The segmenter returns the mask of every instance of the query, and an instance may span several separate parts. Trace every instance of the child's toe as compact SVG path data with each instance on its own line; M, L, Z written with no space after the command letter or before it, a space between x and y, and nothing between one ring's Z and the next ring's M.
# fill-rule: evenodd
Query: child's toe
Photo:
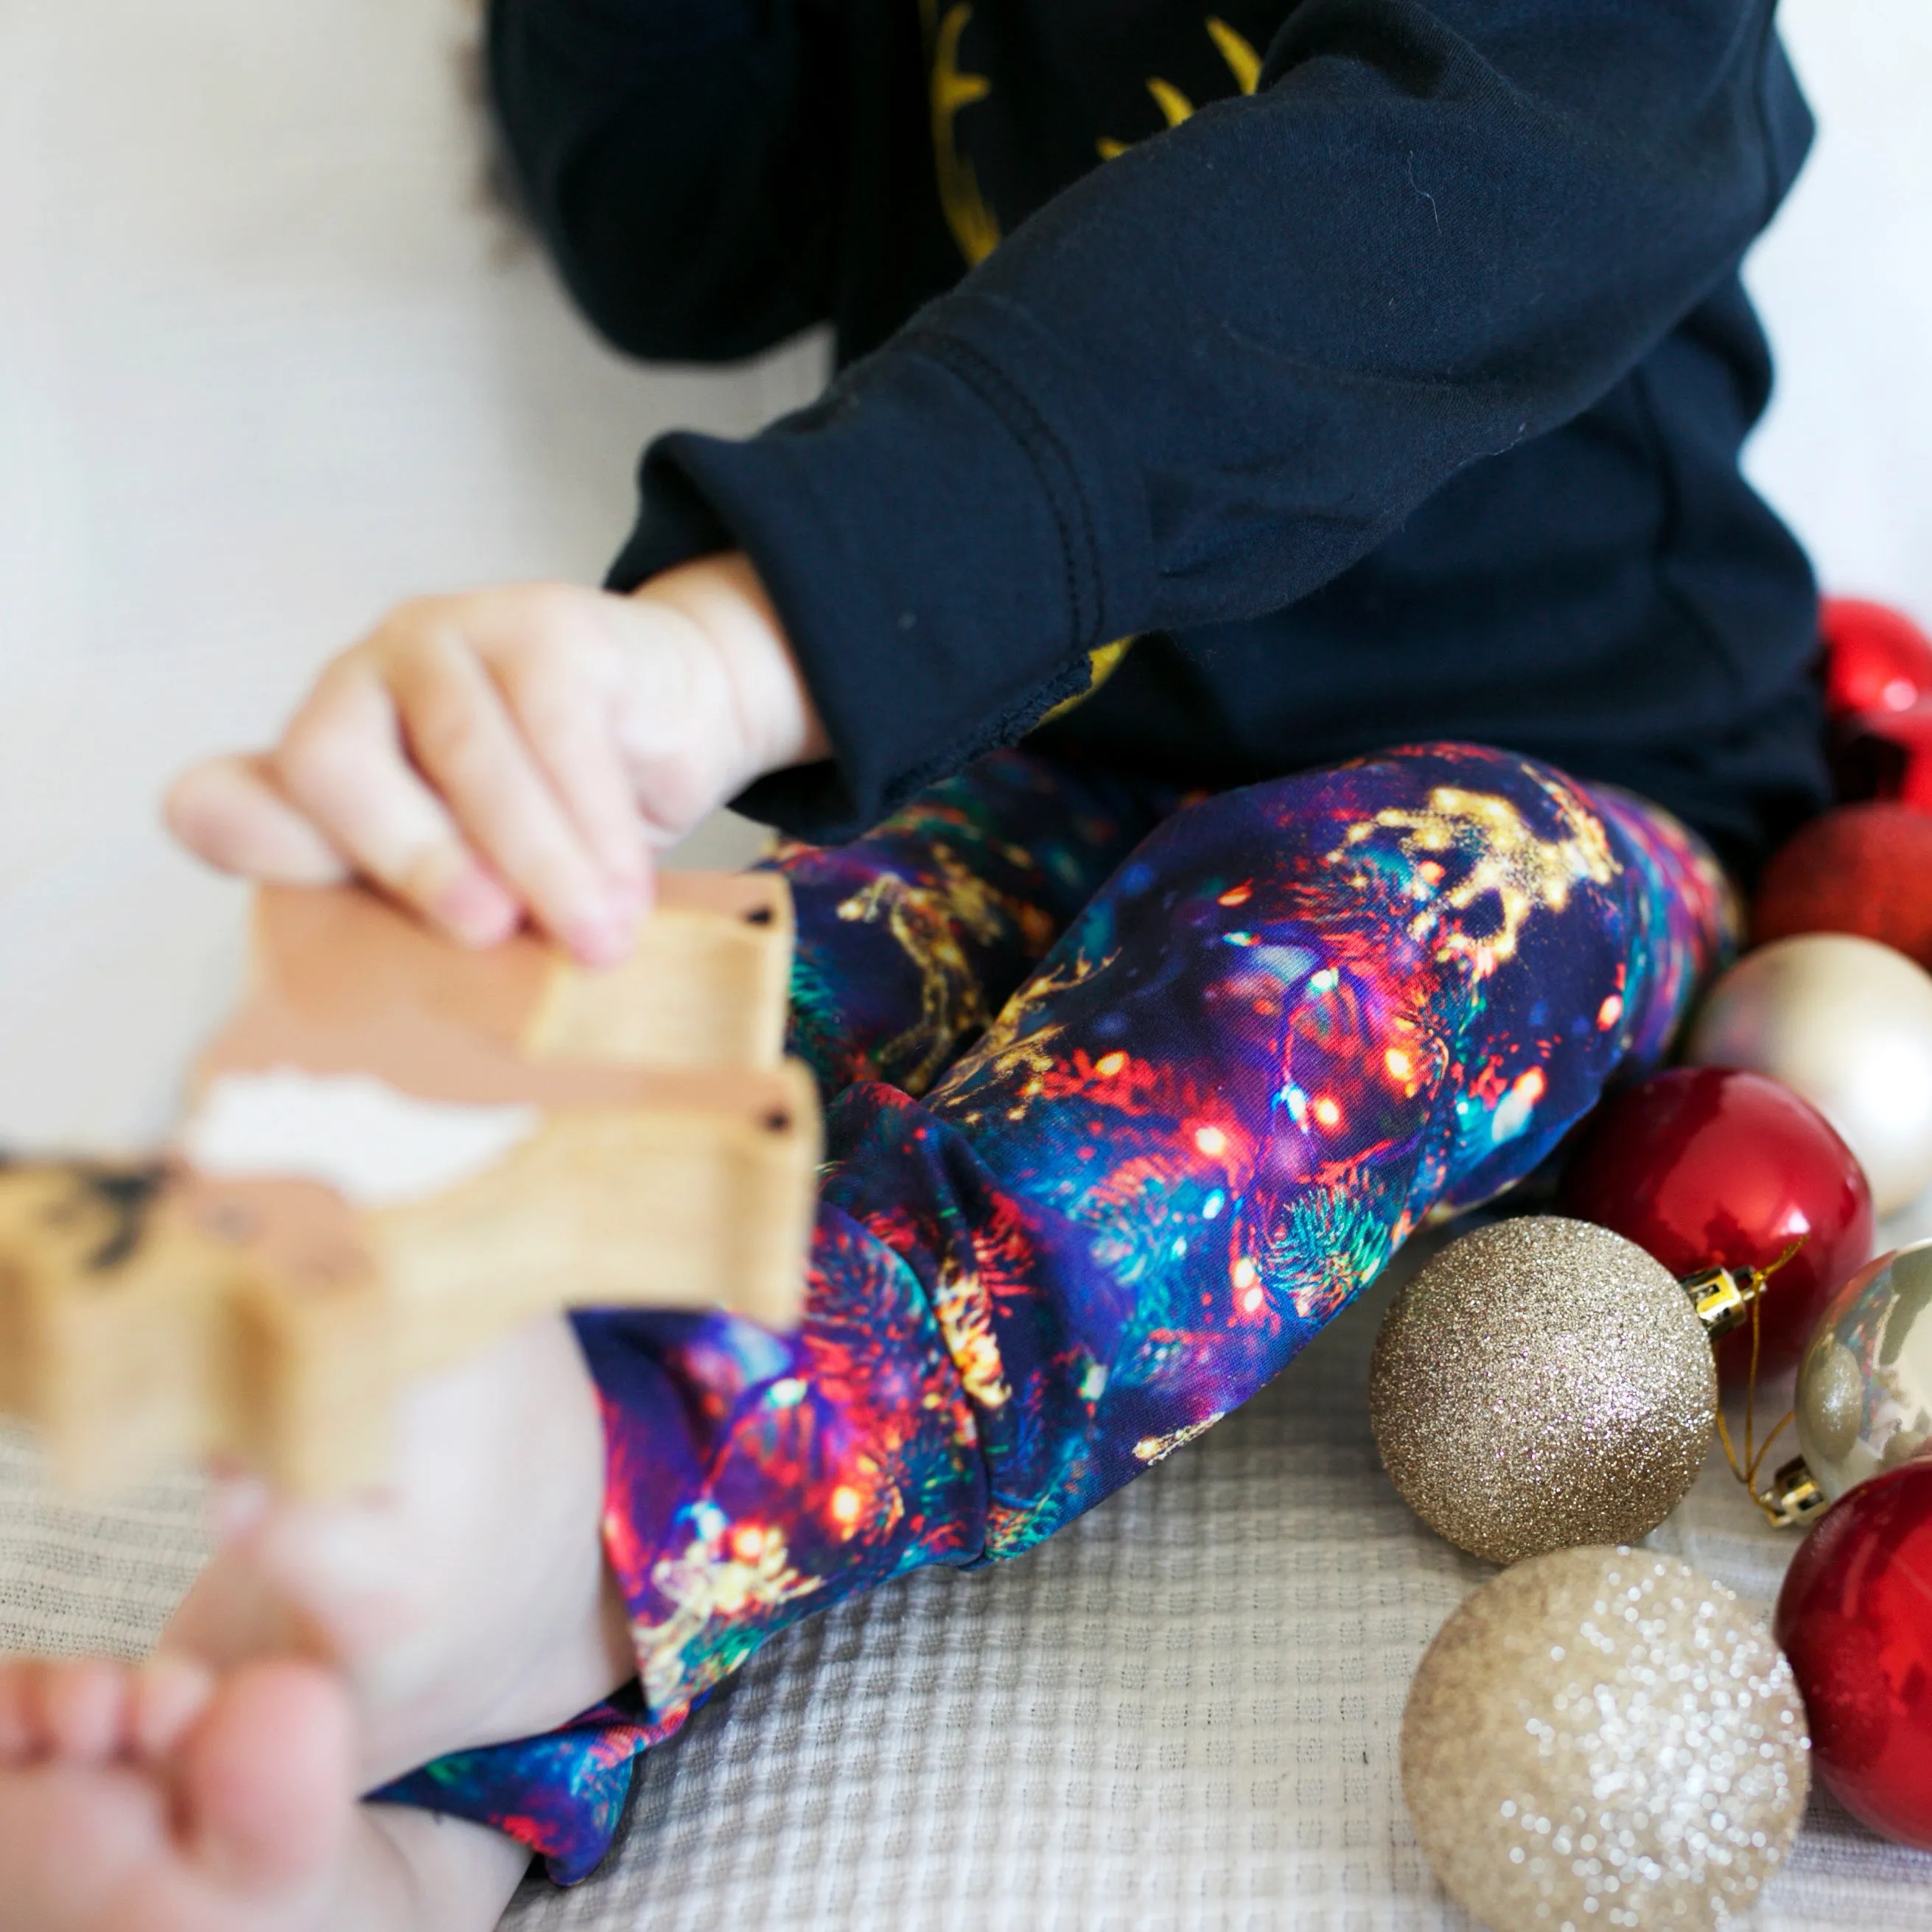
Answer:
M173 1751L206 1708L214 1693L213 1672L200 1662L177 1654L162 1654L149 1660L134 1677L130 1689L128 1730L130 1744L135 1755L148 1760L158 1760Z
M124 1724L128 1708L128 1672L124 1666L104 1659L88 1658L46 1662L38 1672L39 1720L44 1748L53 1755L75 1765L101 1765L119 1754L125 1741Z
M322 1870L338 1850L351 1822L354 1794L352 1719L347 1694L337 1678L318 1667L289 1660L249 1665L227 1676L182 1747L182 1786L192 1854L218 1882L248 1887L290 1886Z
M34 1754L38 1748L38 1728L29 1705L33 1664L24 1658L0 1659L0 1765L19 1763Z

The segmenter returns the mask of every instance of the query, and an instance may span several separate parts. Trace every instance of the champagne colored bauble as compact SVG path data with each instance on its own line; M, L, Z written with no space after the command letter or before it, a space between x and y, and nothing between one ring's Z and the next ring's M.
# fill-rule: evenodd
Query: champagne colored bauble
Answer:
M1859 1483L1921 1455L1932 1443L1932 1242L1923 1242L1882 1257L1855 1276L1828 1304L1801 1363L1796 1402L1796 1427L1798 1446L1810 1473L1826 1497L1834 1501Z
M1411 1687L1400 1738L1402 1789L1418 1838L1444 1888L1492 1932L1593 1932L1593 1928L1714 1928L1735 1924L1750 1912L1798 1832L1809 1786L1804 1717L1790 1669L1760 1624L1731 1592L1675 1558L1637 1550L1590 1548L1553 1553L1520 1564L1488 1582L1450 1618L1426 1654Z
M1766 1270L1788 1256L1765 1282L1758 1316L1758 1374L1778 1375L1796 1365L1828 1300L1871 1255L1874 1222L1870 1190L1858 1162L1828 1121L1790 1088L1759 1073L1712 1067L1675 1068L1622 1090L1599 1106L1568 1161L1559 1198L1564 1213L1609 1227L1637 1244L1680 1280L1714 1264L1738 1270ZM1753 1353L1748 1320L1717 1342L1720 1379L1740 1386L1748 1377Z
M1932 1846L1932 1462L1916 1462L1876 1478L1844 1497L1813 1528L1788 1570L1776 1610L1775 1633L1788 1655L1808 1714L1817 1774L1850 1811L1880 1834L1930 1851Z
M1932 965L1932 814L1894 802L1842 806L1810 822L1775 854L1760 878L1752 907L1751 936L1760 944L1807 932L1835 932L1862 936L1891 946L1924 966Z
M1503 1220L1466 1234L1436 1255L1401 1290L1385 1316L1371 1360L1370 1422L1385 1467L1404 1498L1430 1527L1462 1549L1499 1564L1574 1545L1636 1540L1657 1526L1692 1484L1715 1426L1717 1379L1711 1343L1687 1296L1667 1270L1634 1244L1604 1228L1556 1216Z
M1882 1217L1906 1205L1932 1183L1932 976L1897 951L1860 937L1816 933L1781 940L1749 954L1718 980L1696 1017L1684 1057L1695 1064L1747 1068L1783 1081L1825 1114L1857 1157L1870 1185L1876 1212Z

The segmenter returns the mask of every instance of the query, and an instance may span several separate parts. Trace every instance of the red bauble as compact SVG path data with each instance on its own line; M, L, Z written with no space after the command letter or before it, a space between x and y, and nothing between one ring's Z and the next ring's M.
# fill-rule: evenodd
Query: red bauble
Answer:
M1841 719L1833 728L1831 756L1834 788L1841 800L1886 800L1922 812L1932 812L1932 697L1916 700L1903 709L1870 711Z
M1820 610L1821 628L1826 646L1826 696L1828 710L1834 718L1870 712L1904 711L1922 698L1932 697L1932 641L1905 615L1886 605L1856 598L1826 599Z
M1767 1282L1760 1316L1760 1376L1773 1376L1796 1364L1828 1299L1870 1255L1875 1226L1870 1187L1855 1156L1820 1113L1783 1084L1758 1073L1714 1067L1688 1067L1659 1074L1611 1096L1592 1117L1565 1168L1561 1197L1563 1212L1605 1226L1644 1248L1680 1278L1718 1263L1734 1268L1768 1268L1802 1234L1804 1246ZM1719 1370L1727 1382L1740 1382L1750 1367L1750 1335L1747 1324L1718 1343Z
M1905 1844L1932 1850L1932 1462L1916 1461L1870 1479L1849 1492L1819 1521L1796 1554L1778 1599L1774 1634L1792 1665L1810 1721L1814 1768L1844 1807L1878 1833Z
M1833 932L1858 934L1890 946L1932 970L1932 814L1892 802L1841 806L1810 822L1774 856L1760 880L1753 908L1752 935L1758 944L1802 932Z

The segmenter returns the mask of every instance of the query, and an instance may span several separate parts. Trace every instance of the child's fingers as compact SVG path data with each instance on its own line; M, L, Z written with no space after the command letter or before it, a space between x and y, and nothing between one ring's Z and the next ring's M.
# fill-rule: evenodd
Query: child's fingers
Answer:
M208 760L188 771L171 786L164 803L164 819L174 836L205 862L223 871L254 878L295 884L328 884L342 880L348 872L341 856L314 824L284 796L275 784L266 759L254 756L230 756Z
M618 741L616 709L626 656L612 630L614 614L629 614L627 601L572 586L539 584L440 603L446 618L469 644L495 682L518 730L605 881L628 896L641 898L648 891L650 857L646 826Z
M586 840L560 802L490 675L470 648L453 640L431 640L397 658L389 669L390 686L410 749L466 833L526 903L538 922L589 964L612 964L627 956L634 940L642 898L641 879L619 884L604 874Z
M645 826L620 751L612 712L613 695L584 660L529 653L508 655L492 667L503 698L534 758L607 881L641 904L650 888L650 850Z
M408 763L391 696L366 661L346 658L326 672L290 727L272 761L273 776L290 799L357 869L466 945L494 944L515 929L522 908L516 897L488 872L468 847L436 794Z

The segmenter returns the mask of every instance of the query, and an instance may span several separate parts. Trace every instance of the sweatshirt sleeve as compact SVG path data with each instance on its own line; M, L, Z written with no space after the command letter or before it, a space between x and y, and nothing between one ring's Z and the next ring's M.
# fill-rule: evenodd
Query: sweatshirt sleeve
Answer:
M580 308L615 346L637 356L712 362L754 353L824 319L830 308L844 72L842 0L490 0L485 50L491 102L520 198Z
M1271 45L1255 94L1214 106L1094 171L1018 229L974 272L806 409L746 442L676 434L646 453L640 520L610 579L620 589L705 548L740 544L755 561L788 628L835 750L832 762L762 780L744 805L803 836L832 840L857 832L918 787L1024 730L1086 683L1094 654L1117 638L1258 616L1303 597L1364 556L1459 469L1566 422L1608 389L1730 268L1773 210L1803 156L1810 123L1762 0L1303 0Z

